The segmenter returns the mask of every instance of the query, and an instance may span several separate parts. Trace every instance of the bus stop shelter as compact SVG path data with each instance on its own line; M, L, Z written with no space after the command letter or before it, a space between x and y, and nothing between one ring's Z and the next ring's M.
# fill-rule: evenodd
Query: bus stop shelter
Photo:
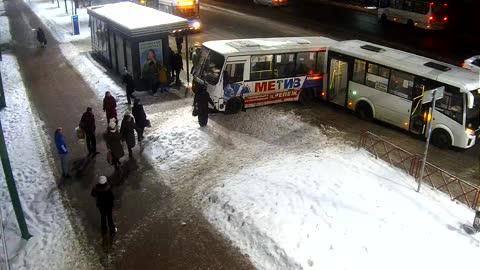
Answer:
M188 22L186 19L143 6L129 2L122 2L118 3L110 4L89 7L87 11L90 17L91 40L92 48L92 55L97 59L116 72L121 73L126 67L133 77L137 86L137 90L143 90L144 85L141 81L142 75L142 67L146 64L149 51L153 51L157 60L164 65L169 62L169 34L176 31L180 31L188 29Z

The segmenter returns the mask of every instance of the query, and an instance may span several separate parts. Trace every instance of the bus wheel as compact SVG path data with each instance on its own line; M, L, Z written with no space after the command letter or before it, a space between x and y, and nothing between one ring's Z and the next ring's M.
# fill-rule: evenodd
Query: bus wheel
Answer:
M410 18L407 22L407 26L410 28L413 28L414 26L414 24L412 20Z
M360 118L366 120L371 120L373 117L373 112L371 107L368 103L364 102L360 102L357 106L355 111Z
M225 112L227 114L235 114L241 111L243 107L243 103L241 98L237 97L233 97L228 100L226 105Z
M448 132L442 129L435 129L432 133L431 138L432 144L440 148L447 148L451 146L452 142L452 140Z
M299 94L298 103L303 105L312 100L313 100L313 96L314 94L313 89L309 88L307 89L302 89Z
M386 23L387 19L386 15L387 14L383 13L380 18L379 22L383 24L384 23Z

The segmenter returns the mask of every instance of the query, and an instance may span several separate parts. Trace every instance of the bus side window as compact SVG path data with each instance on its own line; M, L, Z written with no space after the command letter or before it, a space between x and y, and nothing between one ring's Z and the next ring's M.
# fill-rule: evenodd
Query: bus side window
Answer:
M436 106L437 110L461 124L463 123L463 108L464 94L460 93L459 89L446 85L445 86L445 90L443 98L436 101Z
M251 67L250 80L264 80L271 79L273 76L273 69L272 71L273 63L273 55L263 55L259 56L252 56L251 59Z
M365 79L366 65L366 61L355 59L354 66L353 78L352 79L353 81L362 84L364 84Z
M412 75L396 70L392 70L390 79L389 84L388 92L390 93L406 99L411 99L412 97L412 91L413 87L414 75Z
M233 64L227 64L224 74L224 84L228 84L240 82L244 80L243 76L244 74L244 63L237 63Z
M325 72L325 60L326 52L322 51L321 51L317 53L317 60L316 69L317 73L324 74Z
M296 75L305 75L310 74L310 75L315 73L316 56L316 52L299 52L298 54L297 52L296 67Z
M294 52L289 54L281 54L275 55L275 59L274 76L276 78L282 78L291 77L295 76L295 56Z

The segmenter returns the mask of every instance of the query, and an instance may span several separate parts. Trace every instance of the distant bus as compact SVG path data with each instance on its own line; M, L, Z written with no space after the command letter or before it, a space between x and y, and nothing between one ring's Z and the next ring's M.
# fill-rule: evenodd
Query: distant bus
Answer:
M321 95L324 99L354 111L361 117L367 119L377 119L422 136L426 135L427 121L431 119L431 102L422 106L423 92L442 86L446 87L443 98L437 101L435 108L436 112L432 121L432 143L440 147L454 146L461 148L469 148L474 145L479 132L480 124L480 81L478 75L465 69L409 53L357 40L339 42L328 50L327 67L328 79Z
M140 0L140 4L157 9L163 12L178 16L187 19L189 22L189 26L191 30L200 30L201 26L200 19L200 9L199 0Z
M444 29L448 21L447 9L448 5L447 3L442 3L414 0L380 0L380 6L378 9L378 17L380 22L391 21L406 24L412 27L417 27L427 29L440 30Z
M299 37L297 38L268 38L246 39L211 41L203 43L199 64L194 71L193 89L206 88L213 100L217 110L229 113L237 113L242 109L282 102L299 100L308 96L314 96L314 92L323 89L323 76L326 53L326 49L337 41L321 37Z

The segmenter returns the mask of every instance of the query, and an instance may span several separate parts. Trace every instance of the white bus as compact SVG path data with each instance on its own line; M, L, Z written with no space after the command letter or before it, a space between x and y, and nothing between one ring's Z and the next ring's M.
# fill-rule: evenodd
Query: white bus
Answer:
M417 27L427 29L440 30L445 28L445 26L448 21L447 9L448 5L447 3L441 3L416 0L381 0L378 10L378 17L380 22L391 21L406 24L412 27Z
M473 146L479 131L480 111L480 80L479 75L465 69L409 53L357 40L340 42L329 49L327 63L328 80L321 95L324 99L354 111L361 117L366 119L375 118L419 135L425 136L427 120L431 118L431 103L422 105L423 92L441 86L445 86L445 93L443 98L437 101L432 125L432 143L440 147L454 146L461 148L469 148Z
M189 26L191 30L200 30L201 25L200 20L200 9L199 0L140 0L140 4L157 9L163 12L178 16L187 19L189 22Z
M265 38L211 41L203 43L199 64L194 71L193 89L195 92L199 88L206 88L215 103L215 109L229 113L238 113L241 109L288 101L294 101L315 95L314 91L321 91L323 84L323 76L326 52L327 47L335 43L332 39L320 37L297 37L295 38Z

